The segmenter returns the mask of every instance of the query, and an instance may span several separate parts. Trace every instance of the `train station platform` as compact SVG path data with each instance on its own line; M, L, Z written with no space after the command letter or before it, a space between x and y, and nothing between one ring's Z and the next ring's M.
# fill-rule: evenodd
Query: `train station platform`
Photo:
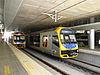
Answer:
M10 44L8 44L4 42L0 42L0 75L46 75L44 74L49 75L54 75L52 74L47 70L36 62L29 57L25 54Z
M100 68L100 48L98 47L94 48L96 49L91 49L88 47L79 47L79 56L78 54L77 58L74 59L76 59L84 62L87 63L94 65L96 66L94 67L99 66L99 68ZM98 69L94 69L96 72L97 70ZM99 73L100 71L100 69L98 71Z
M95 49L91 49L88 47L79 47L79 52L90 54L100 56L100 47L95 47Z
M100 47L95 47L95 49L91 49L88 47L79 47L79 49L89 50L94 51L100 51Z

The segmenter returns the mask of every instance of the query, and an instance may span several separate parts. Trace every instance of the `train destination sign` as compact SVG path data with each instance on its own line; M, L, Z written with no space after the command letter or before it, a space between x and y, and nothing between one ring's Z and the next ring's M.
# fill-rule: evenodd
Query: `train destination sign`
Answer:
M68 34L69 33L73 33L73 31L69 29L62 29L60 33L64 33L62 34L67 33Z

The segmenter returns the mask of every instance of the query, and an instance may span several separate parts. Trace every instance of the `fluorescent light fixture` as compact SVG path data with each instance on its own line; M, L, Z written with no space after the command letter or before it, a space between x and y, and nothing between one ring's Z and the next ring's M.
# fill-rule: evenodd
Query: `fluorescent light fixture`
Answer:
M79 30L77 31L75 32L77 33L85 33L85 30Z

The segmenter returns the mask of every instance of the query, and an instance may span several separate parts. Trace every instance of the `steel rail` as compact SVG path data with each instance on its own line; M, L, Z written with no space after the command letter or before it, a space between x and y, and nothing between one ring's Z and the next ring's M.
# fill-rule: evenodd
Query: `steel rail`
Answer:
M49 63L40 58L29 52L23 49L22 50L27 53L33 57L34 57L40 61L53 69L58 72L62 75L69 75L69 74L63 71Z
M68 61L64 59L62 59L62 62L71 64L84 69L88 70L92 72L97 73L97 75L100 75L100 72L92 70L92 69L87 68L84 66L77 64L74 62ZM73 59L69 59L83 64L85 64L93 67L100 68L100 66L97 66L83 61L72 58Z

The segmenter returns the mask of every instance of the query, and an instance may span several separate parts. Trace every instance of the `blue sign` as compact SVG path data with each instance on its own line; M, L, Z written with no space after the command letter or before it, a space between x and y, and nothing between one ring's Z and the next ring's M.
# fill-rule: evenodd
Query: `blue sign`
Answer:
M60 33L64 33L62 34L67 33L72 33L74 32L70 29L61 29Z

